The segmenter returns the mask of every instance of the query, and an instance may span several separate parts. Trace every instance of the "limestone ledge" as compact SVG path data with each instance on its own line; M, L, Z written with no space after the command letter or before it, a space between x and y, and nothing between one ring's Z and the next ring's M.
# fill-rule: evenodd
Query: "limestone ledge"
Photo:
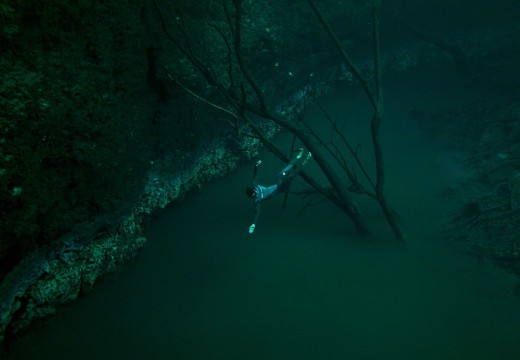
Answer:
M8 274L0 286L0 344L8 337L16 334L36 320L55 313L58 306L76 300L81 293L88 292L99 278L118 269L122 264L134 257L145 244L147 239L141 233L148 215L174 201L181 199L187 191L202 184L212 178L223 175L234 169L241 158L221 145L200 155L183 173L170 174L151 170L142 195L130 214L118 220L105 216L85 224L78 225L72 232L56 242L57 245L39 249L21 262L13 271ZM257 149L259 144L253 144Z

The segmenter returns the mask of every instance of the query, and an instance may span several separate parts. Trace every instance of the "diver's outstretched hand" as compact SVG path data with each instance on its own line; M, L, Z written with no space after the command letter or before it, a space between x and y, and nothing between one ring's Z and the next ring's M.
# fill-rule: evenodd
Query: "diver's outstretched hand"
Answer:
M256 224L252 224L249 228L249 232L251 235L254 231L256 226L254 225Z

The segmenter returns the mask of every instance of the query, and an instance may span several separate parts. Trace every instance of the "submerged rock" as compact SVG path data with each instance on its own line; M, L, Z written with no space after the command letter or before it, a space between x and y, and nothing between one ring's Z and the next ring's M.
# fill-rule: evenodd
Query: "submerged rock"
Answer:
M201 186L203 182L215 177L224 175L234 168L241 158L224 147L220 146L199 156L185 172L172 174L159 171L150 172L147 183L139 200L130 214L117 221L105 217L90 223L78 226L74 232L57 242L60 246L42 248L27 257L12 271L7 275L0 288L0 342L24 329L33 321L55 313L58 306L75 300L83 293L90 291L99 278L118 269L124 263L135 256L146 243L146 239L142 234L142 228L151 213L181 198L190 189Z

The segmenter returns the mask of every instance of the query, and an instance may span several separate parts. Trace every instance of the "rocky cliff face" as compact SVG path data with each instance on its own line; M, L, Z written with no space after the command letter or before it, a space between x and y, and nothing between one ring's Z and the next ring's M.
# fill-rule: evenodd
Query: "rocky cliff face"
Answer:
M2 8L2 35L0 63L2 68L0 134L1 149L0 153L1 241L0 252L2 276L24 256L36 248L50 243L70 230L76 224L102 213L110 213L128 205L127 199L144 183L142 173L146 172L151 155L150 122L155 110L156 96L147 89L146 33L140 25L139 12L141 5L139 1L87 2L7 1Z
M49 2L36 0L27 2L8 1L0 7L2 81L0 85L0 210L2 219L0 228L0 341L24 328L33 320L53 313L57 305L72 301L83 292L89 291L98 277L111 271L133 256L146 243L140 232L151 213L182 197L186 191L231 170L241 158L253 155L259 145L251 140L235 141L225 123L198 103L168 84L167 74L159 68L174 61L176 54L173 44L167 43L149 4L142 1Z
M135 202L133 209L123 216L117 218L107 215L99 215L82 224L78 224L66 235L49 245L42 246L23 259L6 277L0 287L0 343L7 336L13 335L27 327L32 321L54 313L57 306L74 300L82 293L89 292L99 277L118 269L124 263L135 256L146 240L141 233L142 229L151 213L174 201L179 201L189 189L199 186L210 179L228 172L235 167L239 157L228 149L221 147L206 151L193 160L192 164L180 173L175 170L154 169L149 172L139 200Z

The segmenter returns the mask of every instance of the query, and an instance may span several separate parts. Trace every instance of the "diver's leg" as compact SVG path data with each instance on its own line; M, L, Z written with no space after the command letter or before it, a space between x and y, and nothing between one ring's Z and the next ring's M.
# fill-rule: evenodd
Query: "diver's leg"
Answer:
M303 162L297 166L296 167L296 163L300 161L303 153L303 149L301 148L296 158L289 163L282 171L278 183L278 187L279 191L285 193L283 205L284 209L287 201L289 191L292 180L297 176L302 169L305 164L311 159L312 155L309 151Z
M281 173L281 181L289 181L296 177L301 170L302 170L304 165L312 158L312 155L309 151L307 155L300 164L296 164L301 161L301 156L296 158L283 169Z
M307 156L305 158L302 163L302 167L303 166L312 158L312 156L311 152L308 152Z
M301 162L301 165L297 166L296 165L301 159L302 152L300 152L297 157L290 162L284 169L282 169L281 175L284 176L293 175L295 172L294 177L300 171L301 171L302 167L312 158L312 155L309 151L307 155Z
M281 170L280 175L283 177L285 177L289 175L292 171L295 165L298 160L296 159L292 161Z
M304 149L303 148L299 148L299 150L297 156L288 164L280 171L281 176L288 176L291 172L296 164L301 158L304 151Z

